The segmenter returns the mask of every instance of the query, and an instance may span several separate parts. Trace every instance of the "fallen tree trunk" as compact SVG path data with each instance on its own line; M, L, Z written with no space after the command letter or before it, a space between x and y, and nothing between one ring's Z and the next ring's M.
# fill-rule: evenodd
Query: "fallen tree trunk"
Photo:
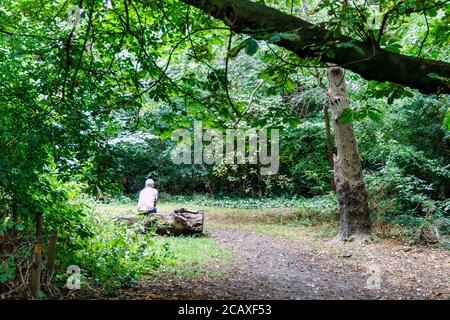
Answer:
M162 235L171 235L175 236L184 235L200 234L203 232L204 216L204 211L190 211L184 208L180 208L171 213L159 213L152 215L141 215L137 214L129 215L123 215L118 217L119 219L126 220L131 223L137 223L142 222L143 229L144 232L150 229L155 229L157 234Z

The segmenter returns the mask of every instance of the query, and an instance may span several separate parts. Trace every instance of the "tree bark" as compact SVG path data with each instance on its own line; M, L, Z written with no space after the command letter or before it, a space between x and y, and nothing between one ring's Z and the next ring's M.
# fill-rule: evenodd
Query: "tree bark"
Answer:
M293 16L287 14L259 3L255 3L248 0L180 0L180 1L198 8L210 15L225 22L235 32L248 34L257 39L268 39L275 32L281 33L285 32L296 33L299 37L283 37L276 44L295 53L300 57L317 57L323 62L336 64L344 67L360 75L367 80L387 81L417 89L423 93L450 93L450 63L403 55L376 47L372 43L359 41L346 36L336 36L330 31ZM326 55L322 47L326 48L335 54ZM430 78L430 74L435 74L436 76Z
M330 183L332 187L333 192L336 193L336 186L334 178L334 171L333 146L331 137L330 118L327 104L324 100L323 105L324 118L325 124L326 144L327 158L329 169L329 173Z
M47 265L47 271L50 278L53 274L55 269L56 256L57 242L57 232L53 231L50 236L48 248Z
M370 235L370 224L368 203L366 190L362 172L362 166L352 124L341 124L338 119L343 109L348 107L347 93L344 70L340 67L336 66L330 66L327 71L329 86L329 92L332 114L332 121L334 129L337 154L334 158L334 173L336 188L336 192L340 213L340 222L339 237L343 240L351 240L358 237Z
M162 235L171 235L175 236L184 235L200 234L203 232L204 216L203 210L196 212L187 210L183 208L180 208L171 213L158 213L154 215L149 215L147 219L141 215L123 215L118 217L119 219L123 219L133 223L143 222L144 231L154 228L157 234Z
M166 214L162 213L157 215L158 221L154 225L157 229L156 228L156 232L161 235L172 235L176 236L181 235L186 235L199 234L203 232L204 215L203 212L190 212L182 208L176 210L172 213ZM149 224L151 226L154 224Z
M42 248L43 226L43 215L40 213L36 215L35 219L36 233L36 238L33 250L33 262L31 268L32 269L31 274L31 293L34 299L39 298L39 294L41 287L42 258Z

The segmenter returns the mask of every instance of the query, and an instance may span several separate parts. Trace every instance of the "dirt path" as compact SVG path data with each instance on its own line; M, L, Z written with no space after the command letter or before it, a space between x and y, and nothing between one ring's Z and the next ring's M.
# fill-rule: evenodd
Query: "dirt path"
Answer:
M195 276L165 275L154 277L125 293L123 297L163 299L437 299L450 299L450 261L448 252L431 248L409 247L400 244L382 243L359 247L350 245L336 254L329 251L318 251L310 243L284 240L265 234L234 229L220 229L209 233L223 245L231 251L232 257L229 263L217 265L209 265L206 270L211 273L224 272L225 276L209 275Z

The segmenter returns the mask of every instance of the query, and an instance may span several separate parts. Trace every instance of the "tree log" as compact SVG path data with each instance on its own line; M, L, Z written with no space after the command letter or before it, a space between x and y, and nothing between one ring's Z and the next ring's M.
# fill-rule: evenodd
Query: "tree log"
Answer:
M162 235L170 235L174 236L185 235L200 234L203 232L204 216L204 211L190 211L184 208L180 208L171 213L159 213L152 215L147 215L145 216L136 214L132 215L124 215L117 217L120 219L126 220L132 223L137 223L142 222L144 231L154 228L157 234Z

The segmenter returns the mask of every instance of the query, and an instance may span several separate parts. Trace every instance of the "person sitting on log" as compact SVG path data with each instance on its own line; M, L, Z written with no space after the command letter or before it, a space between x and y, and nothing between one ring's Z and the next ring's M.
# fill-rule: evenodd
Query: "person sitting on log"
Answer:
M148 215L153 213L153 214L157 213L157 210L156 205L158 201L158 190L154 188L154 181L151 179L147 179L145 183L145 187L144 189L140 191L138 205L138 211L141 213Z

